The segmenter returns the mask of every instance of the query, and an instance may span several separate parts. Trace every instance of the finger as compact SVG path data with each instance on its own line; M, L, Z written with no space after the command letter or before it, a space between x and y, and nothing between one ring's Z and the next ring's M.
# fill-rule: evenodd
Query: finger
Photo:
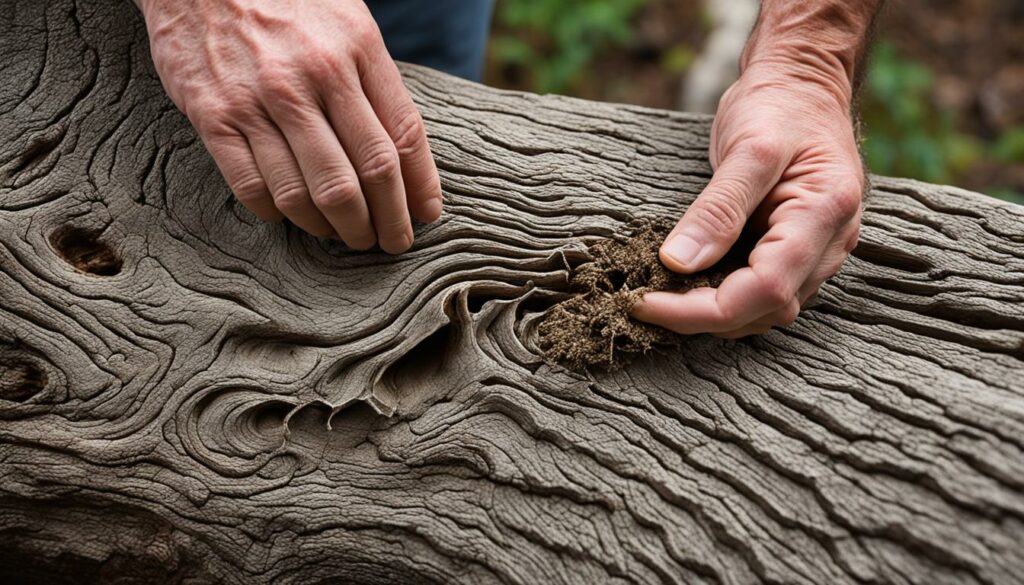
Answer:
M794 298L784 307L765 315L758 319L740 328L726 332L714 333L714 336L727 339L736 339L753 335L763 334L776 327L787 327L793 324L798 318L801 308L801 303L798 298Z
M851 246L855 244L859 230L857 225L853 225L851 230L846 230L835 238L823 255L818 267L813 271L808 279L800 288L795 298L783 308L770 312L741 329L715 335L724 338L734 338L738 335L736 331L742 331L742 336L751 335L750 331L760 329L765 330L775 327L787 327L796 321L802 307L817 294L820 287L826 280L839 271L846 257ZM849 231L854 232L851 238Z
M733 340L756 335L762 335L771 330L771 326L757 324L753 324L746 327L732 331L713 334L716 337Z
M214 159L219 169L238 201L263 221L278 222L284 217L275 206L269 189L262 175L246 137L240 133L225 132L202 137L204 142Z
M370 214L355 171L331 126L316 102L303 93L291 95L279 87L273 95L285 92L287 99L270 100L268 107L271 117L281 130L293 153L307 185L312 203L342 240L353 249L368 249L376 243L376 234L370 219Z
M795 322L803 306L816 296L819 289L824 282L839 271L850 251L856 244L859 233L859 224L854 222L836 236L823 255L821 260L808 279L800 288L795 298L783 308L767 314L741 329L715 335L724 338L736 338L738 330L743 332L742 336L750 335L759 328L765 330L775 327L787 327Z
M633 308L633 317L686 334L702 332L727 332L744 327L766 314L782 308L792 301L817 265L830 238L828 227L817 223L805 213L791 213L789 219L772 227L751 253L748 266L729 275L717 289L699 288L682 294L663 292L648 293Z
M829 279L839 273L850 253L856 245L859 238L859 217L846 226L843 230L829 245L818 266L811 274L798 293L798 297L803 305L812 297L816 295L821 286Z
M344 96L336 92L325 100L325 107L333 129L355 168L381 248L390 254L405 252L412 244L413 234L402 176L398 153L392 139L385 131L369 103L362 94L354 93Z
M312 202L301 170L286 140L277 127L266 118L254 123L250 131L253 154L261 173L268 185L273 198L273 203L280 212L299 228L317 237L327 237L333 234L333 228Z
M660 258L667 267L675 272L690 273L707 268L719 260L737 240L749 216L778 181L789 158L773 146L753 143L737 149L724 158L708 185L687 211L666 239L660 250Z
M442 212L442 192L438 173L429 146L423 120L404 85L397 67L382 45L379 50L370 54L371 66L362 68L361 74L364 91L376 114L397 150L409 209L414 217L428 223L436 220Z
M837 257L833 254L826 253L820 264L801 287L797 293L797 297L802 303L806 303L808 299L816 295L818 291L825 282L839 271L845 260L845 255Z

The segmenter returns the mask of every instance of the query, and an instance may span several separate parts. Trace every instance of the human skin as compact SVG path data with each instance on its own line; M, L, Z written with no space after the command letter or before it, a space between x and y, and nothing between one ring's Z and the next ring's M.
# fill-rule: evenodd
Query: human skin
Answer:
M420 118L364 2L355 0L135 0L146 17L156 69L171 99L188 116L239 200L263 220L278 221L285 217L317 237L337 236L358 250L378 244L387 252L402 253L413 243L410 215L428 223L441 215L441 188ZM874 0L763 0L759 21L743 55L740 78L723 97L712 130L710 157L715 176L662 245L660 258L671 269L686 274L710 267L733 245L747 223L764 234L742 269L730 275L717 289L701 288L684 294L649 293L633 307L632 316L685 334L706 332L737 338L793 323L803 303L838 269L857 242L864 175L852 124L851 101L872 19L881 2Z
M238 200L261 219L274 222L286 219L317 237L339 237L354 249L367 249L377 243L387 252L400 253L412 246L413 234L410 216L425 222L435 221L442 212L441 186L422 122L366 5L358 0L135 0L146 19L154 65L170 98L191 121Z
M667 237L660 250L661 261L674 272L691 273L706 269L722 258L739 237L746 224L762 236L748 258L748 266L729 275L718 288L700 288L684 293L648 292L631 310L634 317L685 334L708 332L727 338L737 338L792 324L803 305L829 277L836 273L857 243L865 178L853 125L852 100L872 22L881 2L861 0L763 0L759 20L741 58L741 76L722 98L713 124L709 156L714 172L711 181Z

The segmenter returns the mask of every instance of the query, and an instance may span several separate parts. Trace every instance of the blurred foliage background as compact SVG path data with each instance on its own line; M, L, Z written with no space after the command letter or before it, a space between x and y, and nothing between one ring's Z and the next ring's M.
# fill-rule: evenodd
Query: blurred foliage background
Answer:
M1024 0L891 0L878 19L876 39L860 95L865 157L872 172L960 186L1024 205ZM494 31L488 58L486 81L495 86L665 108L679 108L688 70L702 50L713 23L705 4L729 0L497 0Z

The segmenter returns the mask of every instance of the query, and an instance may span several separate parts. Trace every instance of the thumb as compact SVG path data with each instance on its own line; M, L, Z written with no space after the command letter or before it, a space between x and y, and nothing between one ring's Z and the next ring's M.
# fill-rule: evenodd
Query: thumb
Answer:
M781 150L771 145L758 144L735 149L721 162L708 185L692 204L661 246L659 256L664 265L674 272L691 273L706 269L721 259L738 239L748 218L779 180L787 162Z

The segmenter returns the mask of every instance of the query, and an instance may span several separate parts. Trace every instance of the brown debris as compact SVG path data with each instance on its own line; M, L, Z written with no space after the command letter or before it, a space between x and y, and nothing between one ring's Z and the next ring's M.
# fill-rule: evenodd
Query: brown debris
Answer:
M577 267L571 275L570 289L580 294L553 306L539 326L539 345L546 358L578 371L583 371L593 367L614 371L638 355L643 354L658 346L664 347L677 345L683 337L664 328L634 320L629 315L630 308L645 292L656 291L684 292L694 288L718 286L729 271L724 267L738 265L735 254L706 271L692 275L677 274L664 267L657 256L660 245L672 227L672 223L644 221L633 225L633 236L623 241L609 239L597 243L588 248L593 260Z

